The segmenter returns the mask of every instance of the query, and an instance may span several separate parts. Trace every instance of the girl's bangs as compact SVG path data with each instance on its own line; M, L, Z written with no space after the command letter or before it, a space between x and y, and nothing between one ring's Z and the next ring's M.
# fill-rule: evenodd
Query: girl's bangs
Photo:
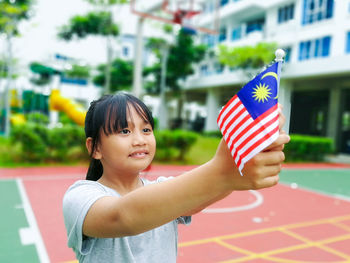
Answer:
M111 103L108 107L106 111L105 118L103 122L104 123L103 128L104 134L107 136L117 133L121 130L128 127L128 119L132 121L133 116L130 115L131 107L133 107L139 116L147 123L149 123L154 129L154 123L153 118L150 112L146 106L141 104L141 105L136 101L132 100L126 101L128 100L119 100L114 103Z

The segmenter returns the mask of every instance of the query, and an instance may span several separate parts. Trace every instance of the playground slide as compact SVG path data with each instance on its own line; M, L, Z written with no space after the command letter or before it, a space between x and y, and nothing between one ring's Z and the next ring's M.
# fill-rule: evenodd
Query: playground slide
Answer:
M66 113L73 121L79 125L84 126L84 123L86 112L82 107L70 99L66 98L62 96L61 95L59 90L52 90L52 92L50 98L50 110L60 111Z

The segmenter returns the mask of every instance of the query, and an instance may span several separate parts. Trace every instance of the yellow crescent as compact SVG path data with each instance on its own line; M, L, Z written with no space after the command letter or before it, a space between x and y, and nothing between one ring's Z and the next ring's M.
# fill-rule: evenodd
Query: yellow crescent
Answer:
M276 80L277 81L278 81L278 77L276 73L274 72L268 72L264 74L261 78L261 80L266 77L269 76L271 76L275 78ZM273 98L276 99L278 98L278 96L277 94L276 97Z

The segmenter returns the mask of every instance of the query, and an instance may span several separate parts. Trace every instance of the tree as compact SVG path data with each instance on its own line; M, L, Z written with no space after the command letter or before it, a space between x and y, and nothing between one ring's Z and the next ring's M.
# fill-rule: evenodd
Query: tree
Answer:
M72 78L85 79L89 79L91 70L90 66L79 65L77 64L73 64L71 69L68 69L64 71L64 75L67 77Z
M33 2L32 0L19 0L15 1L11 0L2 0L0 3L0 33L4 33L6 35L7 43L7 59L5 63L6 75L7 78L5 90L5 94L4 98L6 107L5 131L5 135L8 136L10 132L10 103L9 105L10 98L9 91L11 87L11 82L14 75L13 68L12 45L12 38L18 35L18 26L21 21L30 17L30 8Z
M253 70L260 69L273 60L275 55L274 54L277 48L277 43L267 43L261 42L254 46L230 47L223 45L219 45L219 51L218 58L221 63L228 66L232 68L240 68L244 70Z
M111 67L111 91L114 92L120 90L130 90L132 83L132 79L133 65L131 61L125 61L120 59L116 59L112 62ZM105 76L103 73L105 70L106 64L102 64L98 66L98 70L100 73L93 80L94 84L101 86L105 83Z
M181 85L179 81L194 73L193 64L199 62L203 59L207 49L205 45L194 45L193 36L187 33L182 29L181 29L175 39L175 43L170 45L167 62L166 78L165 79L166 85L178 98L177 118L181 120L183 99L180 95L181 93ZM161 82L161 52L155 52L155 55L159 58L159 62L151 67L145 69L144 74L153 74L155 77L155 88L149 90L159 95ZM151 40L152 42L148 44L155 47L162 44L162 40ZM157 51L157 48L153 49Z

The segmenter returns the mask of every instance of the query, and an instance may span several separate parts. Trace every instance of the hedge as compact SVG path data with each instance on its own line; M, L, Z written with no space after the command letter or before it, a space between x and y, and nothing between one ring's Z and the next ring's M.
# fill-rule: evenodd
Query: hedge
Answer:
M290 135L291 139L289 143L285 147L284 151L286 156L286 161L314 161L318 162L324 160L325 156L334 152L334 143L332 139L324 137L303 135L295 134Z
M155 135L157 144L157 149L155 159L159 161L171 161L178 160L183 161L187 152L194 144L198 138L198 134L193 132L182 130L176 130L172 131L168 130L163 130L161 131L155 131Z

